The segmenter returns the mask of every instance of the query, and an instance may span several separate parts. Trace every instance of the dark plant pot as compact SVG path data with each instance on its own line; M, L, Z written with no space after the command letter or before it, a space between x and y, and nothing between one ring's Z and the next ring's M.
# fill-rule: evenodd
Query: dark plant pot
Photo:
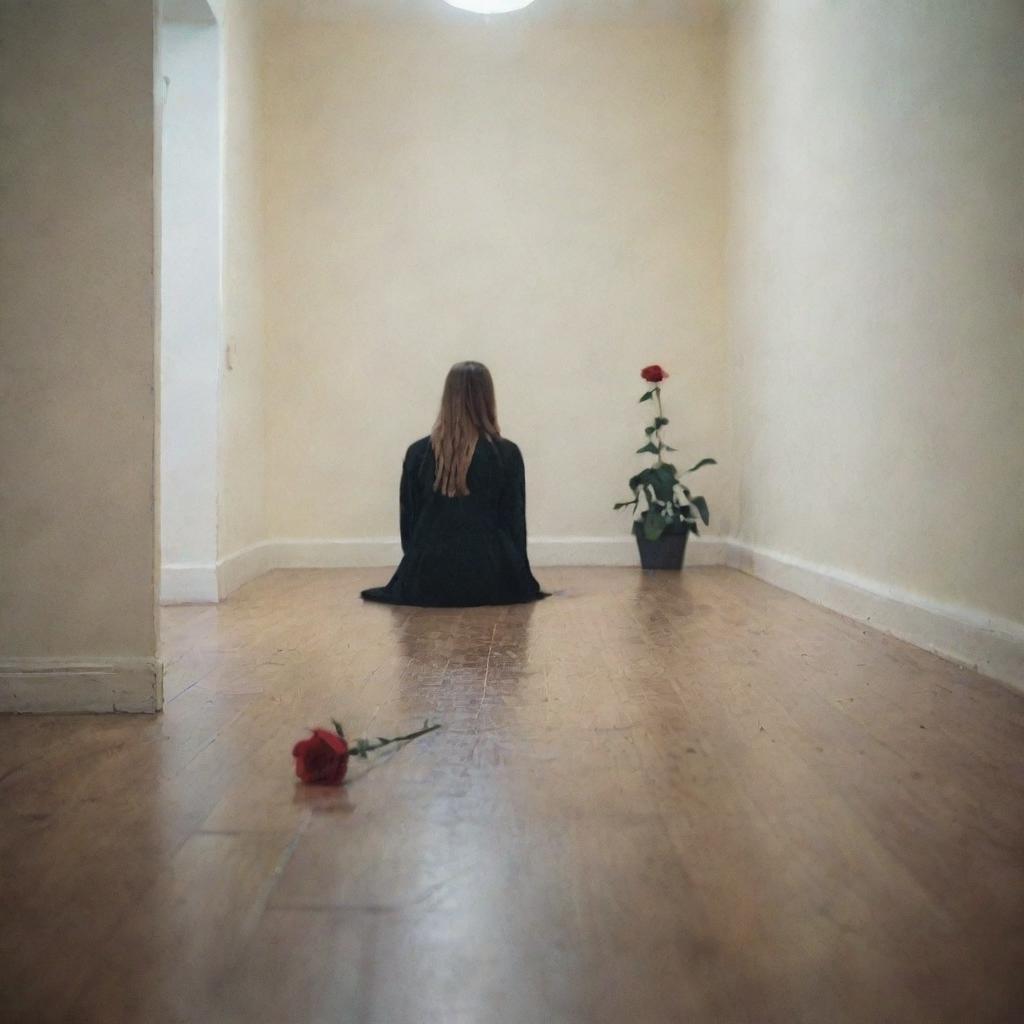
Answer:
M683 567L688 531L670 533L666 531L657 541L649 541L644 537L642 527L636 523L634 530L641 561L642 568L646 570L671 570L680 571Z

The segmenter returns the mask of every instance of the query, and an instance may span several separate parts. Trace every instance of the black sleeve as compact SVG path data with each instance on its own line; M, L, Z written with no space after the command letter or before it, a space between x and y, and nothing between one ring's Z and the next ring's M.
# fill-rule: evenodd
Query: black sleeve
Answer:
M400 490L400 531L403 554L408 552L419 512L417 499L416 472L419 460L414 457L414 448L410 448L407 452L403 463Z
M503 527L508 531L518 551L525 557L527 540L525 505L525 470L521 452L517 446L511 445L505 460L505 480L502 496L501 518Z

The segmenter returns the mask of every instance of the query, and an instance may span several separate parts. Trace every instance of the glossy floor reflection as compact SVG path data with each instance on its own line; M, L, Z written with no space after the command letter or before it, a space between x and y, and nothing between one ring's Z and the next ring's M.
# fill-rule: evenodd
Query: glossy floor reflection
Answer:
M386 576L382 570L277 572L254 582L221 606L165 609L163 621L168 703L162 717L0 718L0 880L0 1016L4 1021L397 1024L594 1024L704 1022L996 1022L1024 1017L1024 696L729 569L646 575L622 568L542 571L542 583L561 592L539 605L469 610L416 610L361 604L356 593ZM296 787L288 751L305 726L326 723L335 714L354 735L388 733L440 718L445 729L353 770L348 786L332 792Z

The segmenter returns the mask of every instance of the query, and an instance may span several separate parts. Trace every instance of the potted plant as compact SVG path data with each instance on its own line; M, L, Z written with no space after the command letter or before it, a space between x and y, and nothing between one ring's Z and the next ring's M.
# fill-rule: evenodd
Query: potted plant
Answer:
M686 540L690 532L698 534L697 515L706 526L709 522L709 509L703 496L693 494L680 480L676 467L663 459L663 453L677 450L663 442L662 430L670 421L664 416L661 401L661 382L669 376L659 365L650 365L641 370L641 377L654 386L642 395L640 402L652 401L656 414L652 424L646 428L647 442L636 453L654 455L653 463L630 479L629 486L633 493L633 500L614 504L615 510L631 507L634 513L633 527L643 569L681 569L685 553ZM714 458L703 458L684 473L691 473L706 465L717 464Z

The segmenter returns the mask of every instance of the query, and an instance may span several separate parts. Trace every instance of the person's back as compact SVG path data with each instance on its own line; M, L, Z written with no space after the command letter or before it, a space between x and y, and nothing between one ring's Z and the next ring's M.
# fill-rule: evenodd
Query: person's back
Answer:
M431 435L412 444L405 455L400 494L400 517L403 559L389 585L362 592L367 600L425 606L463 606L520 603L545 597L530 570L526 547L525 472L519 447L500 436L496 418L493 386L489 372L482 364L471 362L454 365L447 378L439 417Z

